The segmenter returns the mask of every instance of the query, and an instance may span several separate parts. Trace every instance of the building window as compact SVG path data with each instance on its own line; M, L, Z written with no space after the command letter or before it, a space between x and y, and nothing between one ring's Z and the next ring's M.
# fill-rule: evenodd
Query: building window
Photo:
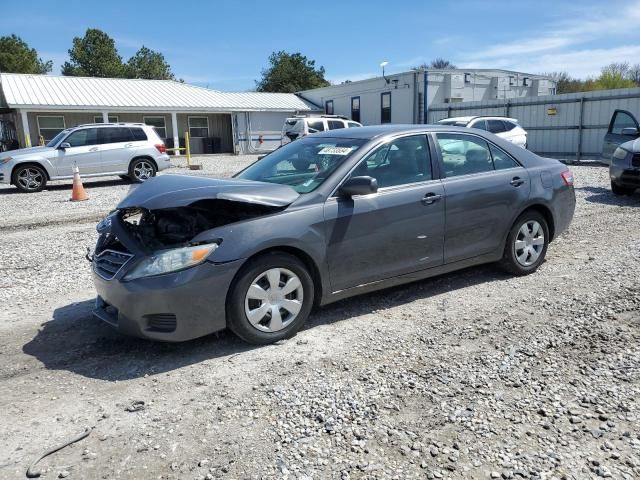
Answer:
M37 119L39 135L43 137L46 142L54 138L60 132L65 129L65 121L63 116L38 116Z
M357 97L352 97L351 100L351 119L357 122L360 122L360 98L359 96Z
M391 123L391 92L385 92L381 94L381 123L383 124L387 123Z
M119 121L119 117L117 116L108 115L108 122L111 123L118 123ZM101 115L97 116L94 116L94 123L103 123L103 116Z
M188 117L189 130L189 134L191 138L202 138L209 137L209 126L207 117Z
M509 85L511 86L515 86L516 82L515 78L516 77L512 76L507 77L509 78Z
M161 139L167 138L166 127L166 121L164 116L143 116L143 122L147 125L152 126L158 135Z
M329 115L333 115L334 113L334 105L333 100L329 100L325 102L325 113Z
M471 83L471 73L465 73L464 76L464 82L467 83Z

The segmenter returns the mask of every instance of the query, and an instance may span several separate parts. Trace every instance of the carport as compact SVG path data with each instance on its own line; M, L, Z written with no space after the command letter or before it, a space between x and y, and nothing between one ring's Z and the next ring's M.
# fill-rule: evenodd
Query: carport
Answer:
M234 153L273 149L279 146L279 133L287 116L317 111L317 107L293 94L246 92L223 92L169 80L97 78L2 73L0 77L0 110L8 113L16 125L20 146L27 147L48 141L65 128L82 124L131 122L151 124L169 147L184 146L185 132L189 132L191 153L198 154ZM251 130L251 124L260 126L258 130ZM266 137L269 141L269 145L263 145ZM250 116L253 121L245 121Z

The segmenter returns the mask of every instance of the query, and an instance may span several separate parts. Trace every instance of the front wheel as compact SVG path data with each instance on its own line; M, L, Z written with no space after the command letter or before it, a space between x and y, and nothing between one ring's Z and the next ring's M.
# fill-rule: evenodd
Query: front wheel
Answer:
M47 178L45 170L41 167L37 165L27 165L23 166L19 166L15 171L13 177L13 183L21 192L28 193L33 193L41 191L46 184Z
M139 158L141 159L136 159L131 162L129 170L129 177L132 182L137 183L142 183L156 175L156 169L155 165L151 160L144 158Z
M525 275L535 272L544 259L549 241L549 229L545 217L536 211L529 211L522 214L514 223L508 235L501 265L508 272L517 275Z
M611 184L611 189L613 194L621 196L622 195L629 195L633 194L634 190L634 189L626 187L621 186L616 183L612 181Z
M231 287L227 301L227 320L229 328L242 339L253 344L269 344L295 335L305 322L311 310L314 299L314 288L313 281L304 263L292 255L277 252L263 255L249 261L238 273Z

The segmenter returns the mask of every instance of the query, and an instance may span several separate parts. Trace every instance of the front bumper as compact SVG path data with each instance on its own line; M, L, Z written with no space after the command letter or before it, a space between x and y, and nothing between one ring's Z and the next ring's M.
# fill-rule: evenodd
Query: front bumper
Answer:
M226 312L225 307L227 292L236 273L242 262L238 260L223 264L204 263L182 271L128 281L122 281L118 279L106 280L93 271L93 278L97 294L96 305L93 313L98 318L110 324L124 334L157 340L173 342L183 341L206 335L226 328Z
M613 165L610 168L610 175L611 181L620 186L625 187L632 187L636 188L640 187L640 168L635 168L633 167L629 168Z

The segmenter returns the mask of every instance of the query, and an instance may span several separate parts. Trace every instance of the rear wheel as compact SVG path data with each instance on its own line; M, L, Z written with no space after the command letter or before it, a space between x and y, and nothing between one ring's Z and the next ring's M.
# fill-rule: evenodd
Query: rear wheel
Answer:
M227 302L227 318L229 328L242 339L252 344L269 344L295 335L305 322L312 308L314 297L313 281L305 265L297 257L284 253L268 253L249 261L238 273L232 285Z
M508 272L517 275L526 275L534 272L544 260L549 242L549 231L547 223L543 215L535 211L531 210L523 213L516 221L509 232L501 265Z
M146 158L138 158L140 159L135 159L131 162L128 175L132 182L137 183L142 183L156 175L156 168L153 162Z
M46 172L42 167L35 165L28 165L24 166L20 166L14 171L13 178L13 183L21 192L28 193L33 193L41 191L46 184L47 180Z
M611 189L613 194L616 195L629 195L633 194L634 190L633 188L625 187L619 185L612 181L611 184Z

